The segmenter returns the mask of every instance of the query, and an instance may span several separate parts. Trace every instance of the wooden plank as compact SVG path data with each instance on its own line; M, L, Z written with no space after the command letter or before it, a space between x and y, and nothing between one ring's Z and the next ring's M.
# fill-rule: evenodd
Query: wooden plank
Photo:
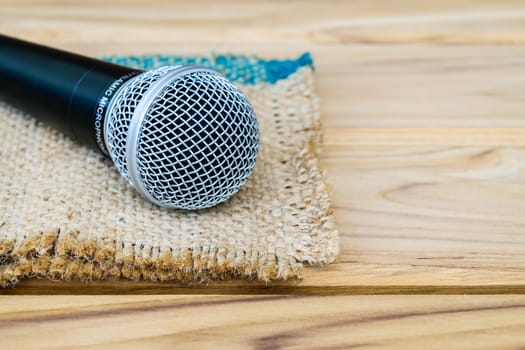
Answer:
M313 349L384 348L419 349L423 347L468 349L519 348L523 345L525 326L525 296L362 296L336 297L292 296L129 296L125 297L101 296L94 298L86 296L23 297L0 297L0 335L3 347L9 349L68 349L72 348L93 349L191 348L238 349L244 348L265 349Z
M14 288L4 288L0 290L0 295L10 296L21 295L89 295L93 296L106 295L190 295L198 296L203 295L276 295L331 296L372 295L517 295L525 295L525 285L521 284L450 285L351 285L329 285L330 278L309 278L303 283L296 283L296 281L276 282L265 284L255 282L235 281L214 282L207 285L194 284L190 285L183 285L173 282L150 282L122 280L118 281L94 281L90 282L70 281L55 281L30 279L23 281ZM341 272L332 276L333 284L341 279ZM316 277L322 276L320 271ZM316 281L319 285L313 285Z
M487 1L449 0L422 3L416 0L402 0L383 2L349 1L342 0L324 1L252 1L248 3L233 0L217 2L212 0L187 2L181 1L156 1L144 6L143 1L74 1L2 0L2 29L41 39L66 42L104 42L159 43L188 41L203 44L217 44L245 42L288 43L335 43L339 44L362 43L418 43L422 42L436 44L525 44L525 3L514 0Z
M357 129L327 128L322 164L327 170L334 190L332 194L337 222L342 234L341 253L338 263L320 268L306 268L303 280L269 285L238 282L219 283L206 286L189 286L166 285L158 286L160 293L319 293L336 294L377 293L435 293L438 285L441 293L476 293L475 286L479 293L523 293L525 284L525 238L523 231L525 220L521 214L525 209L525 189L523 185L525 170L525 129L429 129L427 133L421 133L421 129ZM114 284L48 283L41 281L36 284L30 282L19 285L23 293L39 293L52 286L59 293L87 290L123 293L125 289ZM132 284L126 285L130 292L142 293L154 287L150 284Z
M466 127L483 128L496 128L525 127L523 113L525 102L521 87L525 86L525 46L431 46L419 45L374 45L346 46L339 52L347 60L328 64L328 51L313 51L318 63L317 82L321 99L323 122L326 127L395 128L462 128Z
M88 4L78 1L65 5L60 1L2 1L0 8L0 31L87 54L137 54L154 52L188 54L230 51L272 57L293 57L309 49L314 55L324 124L330 127L524 127L522 87L525 82L525 3L518 1L442 1L430 3L411 0L391 1L385 3L354 1L248 2L229 1L217 3L212 1L178 2L158 1L145 8L141 2L98 1Z

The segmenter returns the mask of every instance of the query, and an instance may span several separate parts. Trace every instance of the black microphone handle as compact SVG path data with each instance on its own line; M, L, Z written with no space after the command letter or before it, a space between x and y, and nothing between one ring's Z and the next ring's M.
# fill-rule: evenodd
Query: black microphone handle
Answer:
M102 130L104 116L110 100L118 88L124 82L142 71L63 51L9 37L0 34L0 98L29 113L41 121L58 129L67 135L86 145L96 148L107 154L103 140Z

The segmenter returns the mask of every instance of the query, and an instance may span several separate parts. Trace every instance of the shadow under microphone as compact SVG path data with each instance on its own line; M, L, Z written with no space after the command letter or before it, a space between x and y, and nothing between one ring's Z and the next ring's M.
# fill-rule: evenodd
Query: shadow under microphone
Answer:
M244 185L254 168L259 149L259 132L255 114L245 95L233 84L217 72L200 66L167 66L147 72L0 35L0 97L74 139L109 156L121 174L140 194L153 203L166 208L197 209L212 207L228 199Z

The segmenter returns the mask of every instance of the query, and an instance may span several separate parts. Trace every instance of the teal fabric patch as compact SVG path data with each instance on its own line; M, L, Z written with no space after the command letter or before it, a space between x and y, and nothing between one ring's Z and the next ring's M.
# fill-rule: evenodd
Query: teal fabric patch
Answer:
M313 59L308 52L295 59L276 60L278 59L266 60L254 56L234 55L213 55L208 57L202 56L149 55L143 56L114 56L102 57L107 61L118 64L144 70L148 70L167 65L199 65L219 71L231 81L243 84L256 84L264 82L273 83L286 78L297 71L300 67L309 66L313 68Z

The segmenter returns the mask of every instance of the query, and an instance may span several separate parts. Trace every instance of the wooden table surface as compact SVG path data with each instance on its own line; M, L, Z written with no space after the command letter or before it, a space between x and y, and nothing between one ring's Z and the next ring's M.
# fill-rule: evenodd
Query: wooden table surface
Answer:
M525 298L513 295L525 293L525 2L517 0L366 1L175 1L161 0L107 1L9 0L0 0L0 32L89 55L157 53L204 54L211 51L255 54L267 58L290 58L309 50L314 58L325 135L322 162L331 182L333 203L341 237L341 256L335 265L306 269L302 282L264 284L233 281L203 286L122 282L84 284L76 282L27 281L1 294L150 294L146 296L0 296L0 336L3 344L27 348L70 348L73 343L85 347L121 348L210 346L230 348L316 348L329 345L338 348L390 345L417 348L429 346L517 346L525 344ZM423 296L414 294L495 294L490 296ZM27 333L32 331L40 339L28 342ZM359 296L355 294L384 294L380 296ZM282 294L241 296L235 294ZM231 294L225 297L201 294ZM333 296L317 297L311 294L329 294ZM165 296L151 294L187 294Z

